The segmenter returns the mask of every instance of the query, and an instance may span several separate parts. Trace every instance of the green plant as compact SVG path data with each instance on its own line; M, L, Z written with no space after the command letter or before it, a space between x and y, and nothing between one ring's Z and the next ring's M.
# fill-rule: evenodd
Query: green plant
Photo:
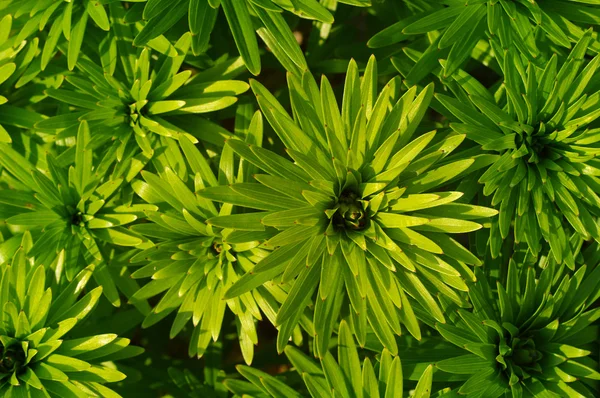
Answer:
M472 220L484 219L497 213L491 209L454 202L463 195L459 192L435 193L435 188L448 183L463 173L482 167L487 159L477 162L473 159L445 160L452 150L461 143L465 135L445 134L437 139L435 130L411 141L432 97L433 85L428 86L418 96L416 88L411 88L399 99L394 92L397 82L394 78L377 96L376 61L372 58L360 83L356 64L351 62L348 69L341 114L337 106L329 82L324 77L319 91L308 73L301 80L288 76L295 123L271 94L257 82L251 82L252 88L267 119L286 147L286 152L295 163L259 147L232 140L226 142L237 154L266 173L253 175L256 181L206 188L199 193L206 198L265 211L216 217L208 220L209 225L259 232L273 231L265 245L276 249L273 254L260 262L228 290L226 297L235 297L281 275L281 281L294 283L277 316L277 325L281 325L278 349L282 349L316 289L320 298L315 303L314 323L319 355L324 355L344 297L350 298L354 326L359 342L364 346L368 322L386 348L395 354L397 350L394 334L400 334L401 321L414 336L420 336L419 327L405 292L441 321L445 318L428 290L435 289L457 301L463 301L451 288L466 290L463 279L474 276L465 264L479 264L478 260L456 241L445 234L471 232L482 227ZM378 290L388 294L375 295Z
M491 229L489 247L494 255L498 255L502 239L507 237L512 227L516 241L526 242L532 253L540 253L542 240L549 242L554 256L559 263L564 261L574 269L574 257L566 238L571 228L585 239L600 239L600 231L594 218L598 216L600 200L597 194L600 184L596 176L597 130L593 124L600 114L594 98L598 95L596 86L589 83L597 68L600 57L585 63L584 55L591 39L591 31L587 31L566 59L559 62L555 54L543 70L521 58L513 47L503 53L500 64L506 78L501 89L506 95L496 96L464 75L454 98L441 94L436 97L450 117L463 123L450 123L453 130L466 135L484 150L498 153L499 157L479 178L485 196L491 196L491 204L499 210L498 222Z
M589 307L598 299L598 267L594 265L598 262L597 245L586 252L586 264L579 267L572 276L566 273L567 268L557 264L552 257L543 258L540 263L541 271L537 270L534 263L510 259L507 265L502 263L499 269L490 267L471 288L469 293L474 308L470 311L449 307L447 311L453 314L448 325L437 324L436 328L444 339L462 349L461 354L435 362L434 367L441 371L455 375L453 380L461 383L459 393L469 396L497 397L509 392L513 396L528 396L540 394L544 391L552 396L587 397L597 394L597 382L600 378L597 359L593 353L597 348L597 327L592 325L598 314L597 308Z
M32 230L40 233L30 254L46 264L52 261L58 256L64 256L63 265L59 271L68 280L72 280L87 264L96 266L94 277L104 288L103 292L115 306L121 304L115 281L116 276L112 276L104 261L104 257L99 242L103 241L122 246L139 246L144 240L122 227L144 216L143 210L154 209L154 205L142 204L132 204L120 195L119 187L138 172L130 162L128 170L124 168L116 169L109 177L107 168L113 163L105 157L99 166L94 165L92 151L86 149L91 139L88 124L84 121L79 125L75 152L56 158L48 154L45 160L50 175L41 172L6 144L0 144L0 163L6 172L10 173L18 189L13 192L4 190L0 196L0 204L14 216L6 218L6 223L16 229ZM74 165L69 163L70 156L74 157ZM130 176L123 176L127 171Z
M370 47L377 48L386 46L406 40L415 35L432 34L431 43L414 67L416 73L420 68L430 71L439 65L437 60L441 58L447 60L443 66L443 77L450 77L469 59L473 50L481 40L491 39L490 43L497 48L496 54L501 54L503 49L515 46L521 54L532 62L542 66L548 61L549 49L556 51L571 47L585 33L583 27L600 23L598 5L585 1L567 1L555 0L539 2L525 0L511 1L473 1L449 0L441 3L433 1L415 2L414 14L390 26L372 37L368 43ZM599 44L595 40L588 44L596 53L600 49Z
M600 59L597 33L600 17L599 0L65 0L0 0L0 397L170 397L457 398L592 398L600 395L599 347L600 177Z
M222 9L236 46L248 70L255 75L259 74L261 69L260 54L252 16L257 16L264 28L260 34L273 44L282 48L298 66L307 68L301 50L281 13L287 11L300 17L327 23L333 23L333 16L328 9L316 0L289 1L273 0L256 1L248 0L179 0L173 4L170 0L149 0L144 6L141 16L146 22L143 29L135 38L134 44L141 45L166 32L186 14L189 22L189 30L194 38L192 46L194 53L202 53L208 48L219 10ZM343 0L339 2L364 7L370 5L370 0Z
M372 360L366 357L362 363L362 368L357 348L347 323L343 320L340 324L337 348L338 348L337 361L329 351L318 365L301 351L293 347L286 347L285 353L297 372L301 375L306 387L311 396L327 398L331 396L360 397L364 396L373 397L383 396L390 397L399 397L403 395L405 389L402 381L402 367L400 357L394 357L385 348L373 365ZM281 396L294 397L300 397L305 396L297 390L287 385L282 381L264 372L240 364L238 370L250 383L232 379L225 380L225 385L233 392L239 395L250 393L259 397L277 397ZM427 396L431 392L432 374L433 368L430 364L424 371L414 389L414 396L419 397Z
M143 180L133 180L132 187L145 202L158 205L155 209L147 209L145 213L150 222L133 226L134 231L154 240L156 244L134 255L129 261L133 265L144 265L130 275L134 278L153 278L133 295L132 300L143 300L164 292L161 299L145 318L142 327L150 327L178 308L177 314L170 331L171 339L178 334L191 319L195 330L191 337L188 352L189 356L203 357L211 338L216 341L220 334L225 311L228 307L235 315L241 350L246 363L252 363L253 347L258 343L254 319L262 319L259 308L264 306L264 299L248 293L238 297L226 299L225 292L243 274L254 267L254 263L268 255L266 250L259 248L261 237L243 235L228 229L215 228L205 224L206 220L217 215L226 216L237 209L227 205L219 205L195 195L197 191L207 186L243 181L250 171L240 163L237 175L232 151L227 146L221 155L218 176L214 175L206 161L188 138L182 137L179 141L189 167L182 170L183 181L172 169L178 164L169 164L158 174L142 171ZM251 143L260 143L262 132L254 122L246 139Z
M115 159L119 161L135 155L139 162L144 163L153 155L157 135L177 139L184 134L195 143L203 134L202 130L211 125L209 120L196 116L228 107L237 101L236 95L244 92L250 87L244 82L226 79L239 73L235 60L217 65L193 76L191 70L180 71L192 40L190 33L183 35L167 53L153 57L152 51L147 48L141 49L125 44L133 39L133 29L127 25L122 25L115 34L107 34L98 47L98 54L89 57L83 53L76 66L77 72L66 76L64 85L58 89L48 89L44 92L50 97L70 106L57 115L37 122L34 127L55 132L63 139L73 135L80 121L88 121L93 137L90 149L104 149L106 145L118 145ZM142 151L141 156L131 149L133 140Z
M130 340L113 334L92 335L74 338L68 336L90 315L101 295L102 287L95 288L83 295L84 290L94 271L94 265L89 266L77 273L71 282L61 287L60 293L56 293L57 286L49 277L55 268L63 265L64 257L59 258L47 267L33 261L29 254L34 245L30 235L26 233L8 263L4 262L0 267L2 292L0 303L3 310L0 314L0 394L9 397L13 396L35 397L39 396L62 397L79 397L85 395L116 396L115 392L103 384L121 381L126 377L112 362L141 354L143 349L129 345Z
M35 35L36 31L42 31L49 25L49 29L46 36L40 35L44 39L40 65L37 66L42 70L47 66L54 53L61 36L68 41L68 68L72 71L79 56L82 45L84 41L89 19L93 20L96 26L105 31L110 29L109 17L103 3L90 0L64 2L48 0L43 1L31 0L6 0L0 6L0 10L6 15L14 15L15 29L19 29L13 40L18 43Z

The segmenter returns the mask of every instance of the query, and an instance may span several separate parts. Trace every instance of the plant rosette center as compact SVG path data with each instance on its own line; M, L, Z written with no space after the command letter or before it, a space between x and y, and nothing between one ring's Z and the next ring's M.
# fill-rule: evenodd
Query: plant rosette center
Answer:
M210 246L209 250L212 255L216 258L222 259L225 258L230 262L234 262L237 261L235 252L230 244L224 242L220 239L215 239Z
M8 374L20 371L24 365L26 360L26 355L20 343L16 343L7 348L3 347L0 348L0 373L4 374Z
M133 127L139 125L141 117L145 116L142 112L142 110L148 101L144 100L145 101L140 101L132 103L127 106L129 111L126 116L130 126Z
M336 205L336 210L333 216L333 222L336 227L342 229L348 229L356 231L362 230L368 227L369 220L368 215L364 208L362 203L359 199L359 195L351 190L344 190L340 196Z
M499 347L499 354L496 359L501 364L504 371L506 371L512 385L516 382L517 377L519 380L528 378L531 372L541 373L542 369L539 363L543 355L536 347L534 340L529 337L514 337Z
M84 214L80 211L76 211L78 212L73 213L70 219L70 223L75 226L81 226L83 227L85 223L85 219Z
M517 153L522 153L528 163L535 164L551 156L550 144L553 142L546 137L537 133L530 134L522 133L515 136L515 144L517 148Z

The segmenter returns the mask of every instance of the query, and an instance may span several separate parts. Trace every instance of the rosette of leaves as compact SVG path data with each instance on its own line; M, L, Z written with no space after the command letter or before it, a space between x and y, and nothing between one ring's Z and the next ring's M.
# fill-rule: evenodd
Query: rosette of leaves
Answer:
M490 232L489 248L494 256L498 254L502 241L513 227L516 242L526 242L534 254L540 252L542 239L549 242L553 255L559 263L565 260L572 269L574 265L573 254L567 242L570 228L580 234L583 239L600 239L600 231L595 219L600 213L600 199L597 194L599 189L598 132L593 123L600 115L600 109L595 100L600 93L593 79L600 61L599 56L587 63L584 56L591 39L591 31L587 31L565 60L560 64L555 55L543 69L523 60L513 47L497 55L504 74L504 83L496 97L467 74L458 74L455 80L461 84L453 86L457 99L440 94L435 97L444 107L439 109L452 120L458 120L462 123L450 123L452 129L467 136L484 150L496 153L500 156L478 179L484 185L483 194L491 198L491 203L500 213Z
M48 275L49 269L29 256L27 252L32 246L31 235L25 233L21 245L12 258L11 264L4 263L0 268L2 292L0 303L3 309L0 314L0 395L7 397L54 397L58 398L92 396L118 397L118 395L104 384L122 381L127 376L115 368L114 361L139 355L143 349L129 345L129 339L119 337L115 334L90 335L77 338L68 337L95 307L101 295L102 287L97 287L84 294L85 288L94 270L94 264L78 272L70 283L64 285L58 294Z
M394 335L400 334L401 323L418 339L420 332L409 296L415 301L421 314L428 314L443 323L445 317L430 292L438 292L463 305L468 305L456 290L468 290L464 280L475 280L469 266L480 261L448 234L478 230L483 226L474 221L496 215L496 210L455 202L463 195L459 192L436 192L458 176L488 164L492 158L484 156L464 159L459 155L447 157L463 141L464 135L431 132L414 136L433 95L433 84L418 93L415 86L399 97L399 79L392 79L378 95L376 61L371 58L361 82L356 63L350 62L345 84L341 112L327 78L323 77L320 91L309 72L300 79L288 74L294 121L269 91L256 81L250 82L263 113L283 143L291 160L265 149L236 140L228 140L227 144L241 157L263 171L254 175L255 181L209 187L199 192L201 197L263 211L210 218L208 225L250 232L259 236L269 232L272 236L264 245L276 249L226 291L226 298L236 297L272 280L293 284L277 315L276 324L279 328L278 348L281 352L314 293L314 328L318 355L324 355L344 301L349 298L353 329L361 345L365 344L369 324L382 344L393 353L398 352Z
M80 121L87 120L93 137L92 146L97 149L106 144L118 146L115 157L119 161L134 154L140 162L147 162L158 145L158 135L177 139L184 133L194 142L198 141L197 137L209 136L215 128L213 123L198 115L223 109L235 103L238 95L246 91L249 86L244 81L226 80L240 73L242 66L238 60L226 61L192 76L194 69L183 66L191 41L191 34L184 34L173 47L174 54L170 53L153 55L151 48L136 48L129 44L133 37L133 27L121 23L117 33L105 36L98 49L97 57L82 55L76 67L76 73L68 74L61 88L45 90L48 96L67 105L57 115L36 123L36 128L57 132L57 138L66 138L74 135ZM137 146L142 150L141 154L136 153Z
M544 396L553 397L590 397L599 395L598 382L598 326L594 324L600 313L597 307L600 268L596 265L600 259L598 245L591 245L584 253L585 263L572 275L564 265L558 265L552 256L542 256L538 268L510 258L508 266L502 261L502 267L479 273L477 283L470 287L469 293L473 309L468 311L450 305L446 308L449 320L447 324L437 324L436 328L445 340L459 347L464 352L435 363L437 369L453 375L452 380L460 381L457 393L471 397L497 397L507 394L516 397Z
M55 53L57 45L62 37L68 41L67 61L69 70L73 69L77 61L84 41L89 19L93 20L96 26L105 31L109 31L111 26L106 8L106 2L94 0L75 0L71 1L49 0L9 0L0 5L0 11L5 15L12 15L15 23L13 28L19 30L15 37L15 42L19 43L36 34L44 38L39 67L43 71ZM47 30L47 35L40 35L38 32Z
M462 64L470 58L473 50L481 40L491 40L501 54L503 49L513 46L530 61L541 66L548 60L548 55L562 49L570 49L584 34L584 27L600 24L600 8L593 2L583 1L553 0L536 2L527 0L507 1L500 0L478 1L449 0L441 3L436 1L419 2L414 8L414 14L408 16L380 32L371 38L368 45L373 48L389 46L419 35L432 34L429 45L412 69L413 75L419 77L415 83L426 74L439 66L438 59L446 59L442 72L443 77L449 77L460 68ZM596 52L600 50L600 45L594 40L589 47Z
M139 46L166 32L187 14L189 23L189 29L193 36L192 48L195 54L200 54L207 50L219 11L222 9L236 46L248 70L254 75L258 75L261 69L260 54L255 29L259 30L259 35L271 46L275 46L287 53L295 64L305 70L307 69L303 54L291 30L283 16L284 11L292 13L299 17L329 23L333 23L333 16L328 9L317 0L259 0L179 0L175 2L168 0L150 0L145 3L133 6L145 21L144 27L134 40L134 44ZM338 2L365 8L371 4L371 0L339 0ZM260 29L253 21L253 17L260 19Z
M106 266L100 242L123 246L138 246L145 240L122 227L144 216L143 210L154 209L152 204L132 204L130 195L122 195L121 187L128 178L127 173L136 174L135 165L125 162L120 169L115 169L109 177L105 166L111 162L100 161L97 167L92 151L88 148L90 136L86 121L80 124L75 150L57 158L48 153L45 160L47 174L41 172L7 144L0 144L0 164L8 175L4 179L11 189L0 190L0 206L5 214L13 214L4 221L15 230L30 230L38 236L30 254L43 264L51 263L57 255L62 257L63 265L57 272L59 276L71 281L86 263L95 265L94 278L104 288L103 293L114 306L121 304L115 281L119 277ZM118 285L122 291L133 293L136 289L135 281L122 277ZM70 157L74 157L74 164L70 163Z
M223 382L229 390L238 396L250 395L256 397L305 397L301 390L307 390L312 398L351 397L389 397L402 398L409 389L403 383L403 375L400 357L391 355L385 348L374 362L368 357L361 359L347 321L341 321L339 329L337 352L337 359L328 351L319 364L298 349L290 346L286 347L285 352L293 367L303 379L305 387L301 388L290 386L280 377L276 377L257 369L241 365L237 366L238 372L250 382L230 378ZM429 365L423 372L417 384L409 386L415 389L411 396L417 398L428 398L431 391L433 366Z
M187 137L182 137L179 142L187 163L174 161L171 155L167 156L161 155L157 160L161 161L157 174L147 171L141 171L142 179L135 179L132 183L133 189L145 202L156 205L157 209L146 212L148 222L134 225L132 229L154 241L154 245L134 255L129 261L132 266L142 266L131 274L133 278L153 278L134 294L132 299L141 300L161 295L153 309L144 319L142 327L150 327L177 309L169 336L174 339L191 320L194 327L188 349L189 356L203 356L212 338L215 342L221 333L224 316L227 308L236 316L236 324L242 354L247 364L252 362L254 346L258 343L255 321L262 319L260 308L269 308L269 313L273 312L259 293L247 293L234 298L225 298L225 291L245 273L253 268L256 261L266 256L269 251L259 248L260 240L256 235L250 237L207 225L205 220L219 215L226 216L237 209L229 205L220 205L198 196L196 192L207 186L220 186L242 181L249 171L247 167L240 166L236 176L233 152L227 146L220 157L218 175L214 174L205 158ZM252 143L260 143L258 126L255 121L247 138ZM183 165L177 173L176 169L178 164Z

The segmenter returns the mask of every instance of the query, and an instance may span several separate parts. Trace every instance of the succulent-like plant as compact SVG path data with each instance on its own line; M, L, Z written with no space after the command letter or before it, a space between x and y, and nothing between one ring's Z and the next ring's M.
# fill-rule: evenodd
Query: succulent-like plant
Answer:
M318 354L324 355L345 296L350 299L354 330L360 343L364 345L369 323L386 348L395 353L398 349L393 334L400 334L400 322L414 335L420 336L419 327L405 292L442 323L445 317L429 292L437 291L462 304L464 299L452 289L467 290L464 280L474 278L467 264L479 264L479 260L447 234L475 231L483 226L471 220L484 219L496 214L495 210L455 202L463 195L459 192L435 192L458 176L489 163L489 158L459 159L446 158L463 140L464 135L431 132L413 137L433 95L433 85L428 86L418 94L415 86L399 97L397 80L393 79L377 96L376 61L372 58L360 82L355 62L349 64L341 113L328 80L323 76L320 92L309 72L300 79L288 74L294 121L272 95L257 81L250 84L267 119L282 141L293 162L268 150L236 140L228 140L227 144L241 157L263 171L253 176L256 181L209 187L198 193L205 198L264 211L215 217L208 220L209 225L248 231L275 231L265 245L277 249L227 290L226 297L233 298L275 278L293 285L277 316L277 324L280 328L279 349L283 349L293 328L317 289L314 318Z
M7 397L48 397L59 398L90 396L119 396L104 384L122 381L126 376L117 369L113 361L139 355L143 349L129 345L130 341L113 334L103 334L73 338L68 336L93 310L101 295L102 288L98 287L82 295L94 269L94 265L89 266L79 272L71 282L60 287L60 294L56 291L59 286L52 282L52 278L46 277L54 271L50 267L46 267L27 254L33 245L30 233L24 233L20 246L12 256L12 262L0 264L0 304L3 309L0 313L0 395ZM60 267L63 259L57 259L51 266Z
M463 352L436 362L434 367L453 376L440 378L459 383L457 393L471 397L497 397L507 394L517 397L539 396L564 397L590 397L598 395L598 354L597 326L592 325L599 313L594 304L598 300L600 267L596 265L599 259L597 245L593 245L585 253L585 263L571 275L566 266L557 264L552 256L542 256L539 266L517 260L527 258L521 255L503 261L499 268L491 267L478 275L478 281L470 288L469 295L473 304L473 310L458 309L453 304L445 308L450 322L434 326L445 340L461 348ZM438 353L446 352L442 346L438 346Z
M210 341L219 337L226 309L230 309L236 317L236 323L242 354L248 364L252 362L254 345L258 344L255 320L262 319L260 309L273 312L258 292L244 294L234 298L224 298L226 290L246 272L252 269L256 262L268 255L268 251L258 247L265 237L245 236L228 229L222 229L205 224L207 219L220 215L225 216L239 209L228 205L221 205L197 196L197 192L206 187L243 181L248 172L248 165L240 167L236 176L233 153L229 146L225 148L220 158L218 175L213 174L209 164L188 138L184 136L179 141L187 162L170 162L168 157L164 157L163 168L156 174L146 171L140 173L144 180L138 179L133 181L132 186L136 193L148 203L156 205L156 209L145 212L149 222L132 226L133 230L155 241L154 245L134 255L129 262L134 266L143 266L131 274L133 278L153 278L131 298L142 300L164 293L151 312L145 317L142 327L150 327L177 309L177 313L170 332L171 339L180 333L190 319L194 327L188 350L189 356L203 356ZM249 143L259 144L262 136L259 114L251 125L247 139ZM178 176L172 169L183 163Z
M118 145L116 160L121 161L124 157L136 155L139 161L144 162L153 155L158 135L177 139L184 133L194 142L198 141L197 137L209 136L205 130L213 126L211 122L197 115L226 108L237 101L236 95L244 92L250 87L244 81L226 80L240 72L241 63L234 60L225 62L192 76L192 70L181 70L192 40L191 34L184 34L174 46L163 50L167 53L154 55L149 48L139 49L128 44L133 38L134 28L123 23L117 31L104 36L96 55L82 54L76 66L77 72L66 76L66 83L61 88L45 90L47 95L66 105L59 114L36 123L36 128L57 132L60 138L73 136L80 121L87 120L93 137L92 148L105 149L105 144ZM143 152L140 156L132 151L132 144Z
M0 0L0 397L133 397L137 396L379 398L588 398L600 396L599 318L600 280L600 42L595 31L600 22L599 0Z
M574 268L574 258L567 240L571 228L584 238L600 240L600 230L595 220L600 214L600 198L597 193L600 188L598 177L598 130L593 123L600 115L600 111L595 99L600 92L593 79L600 61L600 56L587 63L584 56L591 39L591 31L587 31L565 60L560 62L555 54L543 69L526 62L512 47L498 56L505 76L503 85L495 96L464 73L456 75L456 99L439 93L436 98L443 106L442 111L452 120L458 120L462 123L450 123L452 129L480 145L482 149L499 155L498 159L479 177L479 182L484 184L483 193L491 198L491 202L500 212L497 223L492 226L489 247L494 255L498 254L502 241L513 227L516 242L526 242L534 254L540 252L542 239L550 243L552 253L558 262L566 261L570 267Z
M135 165L126 162L106 177L108 167L112 162L104 160L112 154L107 152L105 159L95 159L89 147L90 135L86 121L80 123L75 150L56 159L49 153L45 159L49 172L45 174L38 170L7 144L0 144L0 164L11 177L8 184L15 190L3 190L0 194L0 208L13 215L5 222L17 230L30 230L40 234L30 253L43 264L48 264L57 256L64 256L64 264L59 272L64 274L67 280L72 280L87 263L96 265L94 276L97 282L103 286L106 297L115 305L119 305L120 299L115 283L116 275L112 275L103 260L103 254L98 242L106 242L122 246L136 246L143 243L143 239L122 227L145 215L143 211L156 208L149 204L133 204L118 191L122 184L136 174Z

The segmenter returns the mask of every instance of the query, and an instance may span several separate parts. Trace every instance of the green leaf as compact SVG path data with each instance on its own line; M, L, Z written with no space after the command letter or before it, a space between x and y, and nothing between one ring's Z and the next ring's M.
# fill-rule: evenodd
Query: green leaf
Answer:
M58 352L70 356L76 356L98 349L107 345L114 341L118 336L115 334L102 334L104 335L99 335L64 341L61 345Z
M277 43L283 50L288 57L302 70L306 70L308 67L302 51L283 16L279 13L270 11L258 6L255 6L251 1L250 3L253 9L265 26L268 31L275 39ZM300 6L302 7L302 3L305 0L298 0ZM301 7L298 11L303 12ZM252 73L256 75L257 74L251 71ZM326 12L328 11L323 8Z
M121 246L136 246L142 243L142 239L131 233L126 229L117 227L118 228L109 228L95 229L93 234L96 237L107 242Z
M429 398L432 391L431 389L432 381L433 365L429 365L420 377L414 392L414 398Z
M402 31L403 34L411 35L427 33L431 31L441 29L451 24L463 11L463 7L453 6L455 7L447 7L432 13L405 27Z
M239 52L248 70L255 76L259 74L261 69L259 51L255 33L247 6L246 1L225 0L221 0L221 4Z
M66 372L78 372L87 370L91 368L90 364L84 361L78 360L78 359L56 354L52 354L46 359L46 363L51 366L61 371Z
M331 389L341 396L345 397L349 397L353 395L351 395L343 373L341 368L335 361L332 355L328 351L324 357L321 363L323 368L324 373L327 380Z
M436 362L435 366L442 371L455 374L473 374L478 373L481 369L489 366L489 361L473 354L469 354Z
M406 192L410 194L423 192L432 188L440 186L460 175L460 174L464 172L474 163L474 159L465 159L463 160L459 160L445 165L433 170L428 171L422 175L413 179L403 182L407 187Z
M476 26L479 21L486 13L486 5L482 4L466 5L459 16L455 18L450 26L445 31L437 46L441 49L449 46L460 40L464 40L466 36L473 26Z
M102 29L106 31L110 31L110 26L107 13L104 7L103 3L92 1L94 0L87 0L86 10L87 12L97 25Z
M207 224L216 226L222 228L231 228L236 230L251 231L264 231L265 227L262 223L263 218L272 213L266 212L259 212L255 213L248 213L217 217L208 219Z
M73 28L70 36L68 48L68 69L73 70L78 59L85 33L87 22L88 17L89 13L84 12Z
M143 46L153 39L157 38L164 33L180 20L184 16L188 9L188 2L184 0L178 0L175 2L171 2L167 11L150 19L144 26L143 28L135 38L133 42L134 46Z
M239 279L225 292L224 299L230 299L236 297L257 287L272 279L276 276L282 273L286 266L293 256L292 254L299 248L302 242L300 243L281 247L275 250L268 256L256 264L254 268Z
M458 233L463 233L472 232L480 229L483 227L480 224L470 221L448 218L434 218L429 220L429 222L423 225L415 226L414 229L417 230L433 232Z

